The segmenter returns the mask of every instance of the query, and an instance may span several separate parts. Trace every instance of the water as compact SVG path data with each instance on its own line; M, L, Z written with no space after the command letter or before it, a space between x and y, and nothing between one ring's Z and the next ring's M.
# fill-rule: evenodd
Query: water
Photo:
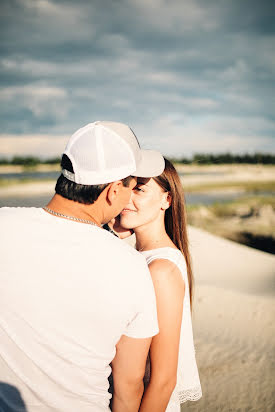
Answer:
M208 206L216 202L223 203L235 200L244 195L240 192L221 192L217 191L215 192L185 193L186 205L199 205L197 204ZM54 194L32 195L25 194L27 195L13 195L0 198L0 207L6 206L15 207L21 206L26 207L32 207L30 206L38 207L45 206ZM30 179L34 181L39 180L56 180L61 173L58 171L38 172L36 171L27 171L20 173L0 173L0 179L10 180L11 179ZM192 172L188 175L202 174L206 175L219 174L224 174L217 172L208 172ZM262 192L255 194L252 196L263 195L272 195L272 192ZM188 173L183 174L187 175Z
M178 173L180 177L193 176L225 176L226 174L226 172L212 171L194 171L192 172L178 172Z
M0 179L7 180L17 179L19 180L30 179L34 181L39 180L56 180L60 174L60 171L50 171L46 172L32 171L25 171L23 172L5 173L1 173L0 175Z
M15 195L7 196L0 198L0 207L8 206L11 207L41 207L46 205L52 197L54 193L50 194L32 195ZM216 193L185 193L185 199L187 205L199 205L197 204L208 206L212 204L217 202L221 203L225 203L229 201L235 200L244 195L241 193L223 193L222 194ZM260 196L267 195L271 195L275 193L269 192L262 192L256 194ZM252 197L257 196L253 194Z
M42 171L23 171L23 172L1 173L0 174L0 178L9 180L12 179L29 179L36 180L47 179L56 180L59 175L60 175L60 171L46 171L48 172ZM199 171L195 172L179 172L179 176L185 177L188 176L198 176L196 175L205 176L223 176L227 173L222 172L212 171L201 172L203 171Z
M30 206L38 207L45 206L51 198L53 194L29 195L15 195L7 196L0 198L0 207L6 206L13 207L23 206L26 207L32 207ZM223 194L215 193L190 193L186 192L185 195L186 204L189 205L199 204L208 206L216 202L224 202L233 200L238 198L242 194L238 193L221 193Z
M4 196L0 198L0 207L8 206L9 207L41 207L46 205L52 197L54 193L50 194L32 195L14 195ZM6 180L10 180L14 179L19 180L29 179L34 182L37 181L49 180L56 181L60 174L60 171L40 171L25 171L21 172L5 173L0 173L0 179Z
M205 192L191 193L185 192L185 200L187 205L197 205L199 204L207 206L217 202L222 203L235 200L236 199L243 195L243 193L238 192L234 193L234 192L227 193L223 192L222 194L217 192L215 193L203 193Z
M43 194L45 195L17 196L7 196L0 198L0 207L31 207L42 207L46 205L52 197L53 193L52 195L47 195Z

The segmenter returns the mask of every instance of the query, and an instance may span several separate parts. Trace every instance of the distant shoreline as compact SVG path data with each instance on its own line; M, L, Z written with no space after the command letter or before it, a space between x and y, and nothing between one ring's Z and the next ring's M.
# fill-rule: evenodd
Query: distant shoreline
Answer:
M209 171L213 172L218 171L222 171L227 172L231 170L235 171L239 169L244 170L255 172L261 169L266 170L275 170L275 165L267 164L252 164L248 163L216 164L189 164L173 162L174 166L175 166L179 173L188 173L196 171L200 172ZM22 165L5 164L0 165L0 173L12 173L17 172L17 173L29 171L61 171L60 164L41 164L43 163L32 166Z
M48 165L50 164L38 164L40 165L32 166L12 165L0 165L0 176L1 178L1 174L10 173L16 173L29 172L27 171L34 172L41 172L56 171L60 171L60 165L58 164Z
M40 181L36 182L32 181L33 182L24 181L20 183L16 182L12 184L0 187L0 196L4 197L15 196L29 196L41 194L42 195L53 194L56 181L50 180L46 181Z
M255 193L260 191L275 192L275 165L247 165L241 164L227 165L192 165L174 164L181 178L185 192L190 193L200 192L239 193ZM23 185L25 192L33 192L33 185L35 185L35 191L39 190L37 185L45 186L45 184L50 184L57 180L53 174L60 172L60 165L41 165L29 168L17 165L0 165L0 193L3 194L10 191L9 187L13 187L12 192L16 193L17 188ZM37 175L34 179L35 172Z
M275 166L265 165L180 165L176 164L185 191L187 202L187 214L189 224L203 229L226 238L270 252L274 246L275 236L273 228L275 223L275 210L272 196L275 192ZM25 168L21 166L0 166L0 195L2 206L33 206L44 204L54 193L56 179L53 180L52 172L60 172L60 165L40 165L32 168ZM37 171L36 179L31 178ZM10 174L9 179L4 177Z

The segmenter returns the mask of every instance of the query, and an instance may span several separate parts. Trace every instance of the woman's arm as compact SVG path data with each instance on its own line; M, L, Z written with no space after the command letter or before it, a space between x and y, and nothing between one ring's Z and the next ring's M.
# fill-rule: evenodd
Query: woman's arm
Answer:
M142 412L161 412L165 410L176 384L177 376L178 356L183 304L185 289L185 285L180 271L176 265L167 260L157 259L152 262L149 267L151 273L156 295L159 327L160 333L153 337L150 349L151 371L150 382L144 394L139 411Z

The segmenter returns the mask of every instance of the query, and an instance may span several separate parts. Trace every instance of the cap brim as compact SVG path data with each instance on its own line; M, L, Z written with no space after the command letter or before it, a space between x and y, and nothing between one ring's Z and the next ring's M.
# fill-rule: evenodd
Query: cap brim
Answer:
M141 158L138 164L137 163L137 168L135 172L131 173L132 176L139 177L146 177L144 178L155 177L160 175L163 173L165 166L165 162L163 157L160 152L149 150L142 150L140 151L141 155Z

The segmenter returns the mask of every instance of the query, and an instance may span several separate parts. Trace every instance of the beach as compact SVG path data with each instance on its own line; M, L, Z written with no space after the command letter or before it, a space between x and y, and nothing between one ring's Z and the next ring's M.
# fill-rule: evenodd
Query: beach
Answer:
M192 164L175 164L183 184L187 209L188 224L225 238L271 253L275 252L275 165L247 164L205 165ZM55 182L60 172L59 165L44 165L33 167L14 166L4 165L0 166L0 207L7 206L32 206L39 207L48 203L54 192Z
M225 412L232 411L271 412L275 410L275 376L274 372L275 362L274 354L275 346L275 328L274 324L275 312L275 257L271 255L218 237L193 227L189 227L189 233L195 280L195 293L193 323L196 351L203 393L202 399L198 402L182 404L182 411L216 411Z
M185 188L202 185L212 184L219 183L231 183L235 182L236 184L246 182L274 182L275 179L274 174L275 169L274 165L250 164L232 164L216 165L174 164L178 172L182 177L182 181Z
M209 233L197 227L189 226L190 246L194 269L195 285L193 324L196 353L203 393L202 399L196 402L188 402L182 405L182 411L213 412L226 412L233 411L270 412L275 411L275 328L274 324L275 314L275 256L231 241ZM45 204L53 194L55 183L46 181L11 185L0 187L0 199L3 206L16 202L18 206L23 199L30 206ZM189 175L184 165L185 182L191 179L193 185L195 179L198 185L205 179L210 183L209 167L205 172L205 176ZM265 181L272 177L270 171L266 169L264 176ZM239 173L235 173L236 180L245 178ZM134 242L133 235L129 241ZM254 166L255 176L257 168ZM193 168L191 173L195 173Z

